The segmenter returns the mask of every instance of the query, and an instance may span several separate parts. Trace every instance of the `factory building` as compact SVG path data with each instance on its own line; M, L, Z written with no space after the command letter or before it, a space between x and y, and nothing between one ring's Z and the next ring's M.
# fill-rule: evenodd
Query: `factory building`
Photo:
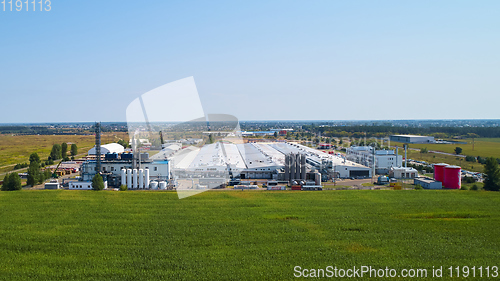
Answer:
M438 181L428 178L415 178L414 180L414 184L416 185L420 185L425 189L442 189L442 183Z
M377 150L370 146L352 146L346 150L346 155L347 159L352 161L369 167L373 167L373 161L375 158L375 172L378 174L388 174L391 167L397 167L401 166L403 157L400 155L396 155L395 150Z
M413 179L417 177L418 177L418 172L417 170L413 168L401 167L392 167L391 169L390 167L389 175L391 178L402 179Z
M155 160L149 159L149 153L140 153L140 163L138 167L134 169L134 161L132 153L121 153L123 154L107 153L101 163L101 174L105 182L112 187L118 187L123 184L128 186L130 188L134 188L133 184L123 178L122 174L122 170L129 171L137 171L137 173L141 170L145 171L148 170L150 180L163 181L168 181L170 178L170 164L168 160ZM83 182L90 182L97 171L97 161L93 160L90 160L83 163L81 167L81 178ZM81 182L74 182L78 187L85 189L85 185ZM135 178L139 178L139 174L135 175L136 174L129 174ZM143 187L148 188L144 184Z
M319 172L325 180L334 176L346 178L351 177L371 177L371 170L367 167L347 160L340 156L325 153L299 144L284 142L262 143L242 143L236 144L228 142L218 142L198 148L190 146L180 150L162 151L151 158L156 159L167 159L171 162L172 172L176 178L186 179L197 178L226 178L255 179L271 179L283 181L289 181L295 179L305 179L304 174L313 171Z
M434 143L436 142L434 138L435 137L429 136L409 135L394 135L390 136L390 141L405 143Z

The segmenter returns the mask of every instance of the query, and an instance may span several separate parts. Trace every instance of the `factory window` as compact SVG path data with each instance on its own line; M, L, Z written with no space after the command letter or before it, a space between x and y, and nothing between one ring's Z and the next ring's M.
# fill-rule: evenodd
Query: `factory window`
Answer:
M157 168L159 167L154 167L154 171L157 171Z

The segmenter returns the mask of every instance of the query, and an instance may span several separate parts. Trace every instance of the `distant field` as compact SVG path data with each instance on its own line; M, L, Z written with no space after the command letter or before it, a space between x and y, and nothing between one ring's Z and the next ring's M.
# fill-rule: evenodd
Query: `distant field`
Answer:
M94 146L95 138L93 135L23 135L19 136L5 135L0 134L0 168L7 165L28 162L29 155L34 152L37 152L42 159L47 159L54 144L60 144L64 142L69 142L76 143L80 153L84 152ZM116 141L120 138L128 138L126 133L116 133L112 134L107 134L103 135L102 140L103 143L107 143Z
M475 139L474 152L472 149L472 139L459 140L468 144L409 144L410 148L426 148L430 150L440 151L448 153L454 153L455 147L461 147L463 150L462 155L466 155L486 157L491 157L500 158L500 138L479 138ZM402 143L391 142L391 146L396 145L402 147Z
M305 192L214 191L181 200L172 192L25 191L0 193L0 251L0 280L199 280L276 280L293 279L294 266L305 268L324 268L329 265L345 268L366 265L378 268L424 268L430 271L433 266L499 266L498 257L500 250L500 214L497 210L500 203L500 192L447 190L439 191L339 191Z

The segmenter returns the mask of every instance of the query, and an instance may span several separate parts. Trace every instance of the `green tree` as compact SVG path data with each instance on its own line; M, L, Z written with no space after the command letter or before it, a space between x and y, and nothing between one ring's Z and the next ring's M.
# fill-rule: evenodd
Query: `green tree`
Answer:
M499 165L495 158L493 157L488 157L484 166L484 171L485 175L484 184L483 188L486 190L495 191L499 191L500 189L500 170Z
M460 147L456 147L455 150L454 150L457 155L461 154L462 152L462 148Z
M101 175L100 174L96 174L93 178L92 180L92 184L93 190L99 191L104 189L104 183Z
M129 146L128 142L124 141L126 140L120 139L117 143L121 145L125 148L127 148Z
M50 156L51 159L53 160L57 160L62 158L62 153L61 155L62 150L61 145L57 144L54 144L51 151Z
M1 188L2 191L9 191L20 190L22 189L22 185L21 180L18 174L19 173L13 173L7 174L4 179L4 182Z
M276 130L274 133L274 138L277 138L278 137L278 133Z
M71 154L72 156L76 156L78 153L78 149L76 144L72 144L71 147Z
M61 146L61 155L63 159L67 157L68 146L67 143L62 143Z
M32 153L29 158L30 162L29 167L27 171L28 174L27 179L27 185L29 185L34 186L38 181L39 183L40 175L40 159L37 153Z

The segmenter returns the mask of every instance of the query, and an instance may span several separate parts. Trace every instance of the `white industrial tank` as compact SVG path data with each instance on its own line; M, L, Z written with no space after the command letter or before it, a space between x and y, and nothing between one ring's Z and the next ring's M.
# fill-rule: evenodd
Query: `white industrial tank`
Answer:
M127 188L130 189L132 188L132 171L133 170L129 169L127 171Z
M133 188L136 189L138 188L138 173L137 169L133 169L133 180L132 178L133 184Z
M158 189L158 182L156 181L151 181L150 184L150 188L154 190Z
M143 169L139 169L139 188L142 189L144 188L144 173Z
M166 181L160 181L159 184L159 189L166 189L167 185Z
M145 180L144 184L145 182L145 188L149 188L150 182L150 178L149 169L145 169L144 171L145 175L144 177L145 177L144 181Z
M126 171L125 169L121 169L121 185L126 185Z

